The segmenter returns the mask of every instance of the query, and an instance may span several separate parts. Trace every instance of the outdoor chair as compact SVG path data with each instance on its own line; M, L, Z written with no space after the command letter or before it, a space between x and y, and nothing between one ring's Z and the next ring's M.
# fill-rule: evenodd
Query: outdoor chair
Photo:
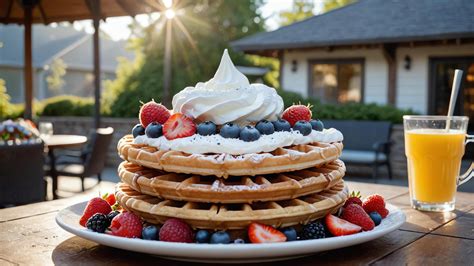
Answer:
M98 182L99 184L101 181L101 173L104 168L106 161L108 148L111 142L114 130L110 127L106 128L100 128L95 130L90 134L88 142L81 151L66 151L56 157L56 166L57 170L56 172L58 176L72 176L81 178L81 187L82 191L85 191L84 180L86 177L97 176Z
M44 160L43 156L44 150L44 145L42 141L37 143L25 143L17 145L0 145L0 207L5 207L11 205L18 205L31 203L45 200L46 194L44 175L43 168Z
M377 178L378 168L380 166L386 165L387 167L389 179L392 179L392 171L389 158L391 144L390 140L392 124L386 121L365 121L343 120L327 120L323 121L326 128L335 128L343 132L344 138L343 142L344 148L340 159L347 163L369 165L373 166L373 178Z

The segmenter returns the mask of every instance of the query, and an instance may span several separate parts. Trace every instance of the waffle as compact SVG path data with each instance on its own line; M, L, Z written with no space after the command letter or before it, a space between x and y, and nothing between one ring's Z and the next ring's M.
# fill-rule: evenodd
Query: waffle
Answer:
M136 191L126 184L120 182L117 186L115 195L117 200L123 208L138 215L148 222L156 224L163 224L168 218L177 218L181 219L196 229L231 230L240 230L245 228L252 222L258 222L278 227L283 227L306 223L323 217L327 214L336 212L341 207L348 196L348 190L342 180L327 190L295 199L280 201L263 202L236 204L224 204L202 203L183 201L166 200L148 195L142 194Z
M118 147L118 152L122 159L142 166L170 172L200 175L212 175L225 178L229 176L252 176L279 173L300 170L312 167L318 167L333 161L339 157L342 151L343 146L341 142L331 143L316 143L279 148L271 152L267 153L237 155L223 154L188 154L177 151L169 151L159 150L154 147L146 145L133 143L133 138L130 134L119 140Z
M160 170L150 169L127 162L121 164L118 170L121 180L135 190L141 193L166 199L199 202L228 203L241 203L259 201L270 201L291 199L315 193L331 187L342 179L345 173L345 166L342 161L337 160L319 168L310 168L293 172L251 177L251 176L240 177L234 176L225 180L206 176L171 173Z

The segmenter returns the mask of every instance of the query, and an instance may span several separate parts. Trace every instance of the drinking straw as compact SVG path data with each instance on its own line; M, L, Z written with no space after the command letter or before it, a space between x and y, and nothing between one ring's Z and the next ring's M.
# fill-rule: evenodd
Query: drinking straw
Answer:
M450 128L451 118L453 116L455 104L456 104L456 100L460 86L462 78L463 71L458 69L455 70L455 71L451 94L450 99L447 117L446 130L448 132Z

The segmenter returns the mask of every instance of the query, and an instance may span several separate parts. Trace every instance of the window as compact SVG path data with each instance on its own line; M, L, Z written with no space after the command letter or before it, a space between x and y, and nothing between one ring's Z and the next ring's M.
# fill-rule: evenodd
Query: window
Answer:
M309 95L310 97L319 99L322 103L335 103L358 102L362 102L363 80L363 69L364 63L362 59L352 59L350 60L326 60L310 61L310 80Z

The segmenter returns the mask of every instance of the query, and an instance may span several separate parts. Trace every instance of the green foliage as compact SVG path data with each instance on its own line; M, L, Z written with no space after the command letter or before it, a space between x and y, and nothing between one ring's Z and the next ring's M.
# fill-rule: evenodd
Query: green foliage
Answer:
M353 3L357 1L355 0L325 0L323 6L323 12L327 12L344 6Z
M6 85L4 80L2 79L0 79L0 119L3 118L7 117L9 115L10 103L10 96L8 95Z
M176 9L178 15L171 21L172 29L171 33L172 59L171 68L172 76L171 81L172 95L188 86L194 86L197 82L206 81L214 75L220 60L223 50L228 47L229 42L263 30L264 19L256 12L262 1L254 0L242 0L236 1L216 0L212 1L202 0L197 1L185 0L178 2ZM130 48L134 50L137 56L134 62L121 61L117 71L117 78L105 84L104 107L111 116L124 117L135 117L139 111L140 101L146 102L153 99L158 102L162 101L164 57L165 27L166 22L163 16L145 29L136 28L132 31L138 34L131 40ZM230 55L236 65L249 65L250 58L241 53L237 53L230 50ZM273 77L276 81L274 73L268 76L268 81ZM171 107L167 102L167 108Z
M63 78L66 73L66 70L67 66L61 58L55 58L49 66L48 76L46 77L46 81L48 85L48 89L55 92L59 92L62 87L65 83L65 82Z
M45 116L92 116L94 109L94 102L92 98L83 98L75 96L66 95L62 96L58 96L47 99L42 102L39 106L43 105L42 111L39 111L39 114Z
M292 10L288 11L282 11L279 15L281 20L280 25L283 26L289 25L301 20L308 18L314 15L313 10L315 6L313 0L294 0L293 6Z
M305 98L296 93L280 90L278 92L283 99L286 107L291 105L300 103L305 105L310 104L312 107L313 117L324 120L324 119L345 120L363 120L390 121L393 123L403 123L402 115L415 114L411 109L400 109L390 106L385 106L374 104L350 103L337 105L331 104L322 104L317 99Z

